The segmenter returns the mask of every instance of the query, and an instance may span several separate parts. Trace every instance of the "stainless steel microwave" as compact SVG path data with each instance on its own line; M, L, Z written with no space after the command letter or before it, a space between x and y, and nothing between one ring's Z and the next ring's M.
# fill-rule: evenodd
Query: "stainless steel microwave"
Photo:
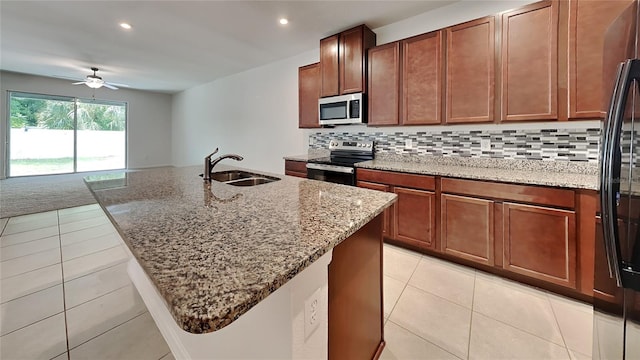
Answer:
M320 125L331 125L354 124L366 123L364 111L364 98L362 93L355 93L353 94L321 98L319 100L319 121Z

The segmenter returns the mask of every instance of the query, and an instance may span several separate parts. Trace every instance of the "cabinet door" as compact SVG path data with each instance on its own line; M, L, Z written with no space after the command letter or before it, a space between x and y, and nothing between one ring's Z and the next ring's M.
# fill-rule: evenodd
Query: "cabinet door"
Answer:
M384 209L383 216L383 228L382 232L384 237L389 237L392 235L391 226L391 221L394 209L393 210L393 205L385 210ZM362 181L357 181L357 186L359 187L386 192L390 192L391 187L388 185L368 182Z
M570 17L569 38L569 117L573 119L586 119L603 118L608 104L611 89L604 89L603 76L615 78L615 74L604 74L603 59L605 52L605 35L609 27L625 10L634 6L635 0L619 0L613 1L571 0L569 4ZM626 58L633 57L633 53L627 53L624 45L616 58L616 63L623 62ZM624 41L625 36L629 35L629 31L618 30L619 39ZM615 55L611 53L613 49L609 48L606 51L608 56ZM615 64L611 67L615 71Z
M307 175L306 162L303 161L285 160L285 174L287 175L299 177L303 178L307 178Z
M339 63L340 75L340 94L345 94L359 92L363 92L364 76L364 59L363 26L345 31L340 34L340 59Z
M576 289L576 248L575 225L575 212L538 206L504 203L504 234L504 267L506 270Z
M399 195L394 206L394 239L414 246L433 249L435 246L435 214L434 210L435 202L435 195L433 192L399 187L394 187L393 192Z
M402 121L402 125L437 124L441 123L442 85L443 73L443 50L442 31L437 31L407 39L402 41Z
M494 120L494 94L495 40L494 17L487 17L456 26L447 29L447 50L446 72L447 76L446 89L446 123L489 122Z
M399 122L399 95L400 47L398 41L369 49L368 56L368 125L397 125Z
M304 66L299 68L298 80L299 92L299 128L316 128L320 127L319 122L319 118L318 101L320 93L320 68L319 63Z
M557 43L558 21L558 5L556 1L542 1L502 15L502 27L501 96L501 120L557 120L557 78L558 66Z
M339 95L339 48L339 35L334 35L321 40L320 41L320 63L321 85L321 89L320 96L323 97Z
M442 248L445 253L487 265L493 266L495 262L494 257L494 201L447 194L441 194L441 230Z

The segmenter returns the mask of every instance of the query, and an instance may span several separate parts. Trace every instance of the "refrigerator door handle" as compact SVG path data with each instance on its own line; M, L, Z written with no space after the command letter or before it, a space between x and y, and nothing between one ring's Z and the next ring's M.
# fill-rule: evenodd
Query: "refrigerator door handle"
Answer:
M632 60L627 60L619 65L616 82L607 114L605 120L605 129L603 133L603 137L600 179L600 188L601 216L605 249L610 276L614 278L618 286L622 286L620 245L618 240L617 207L620 186L619 182L620 164L619 158L613 159L620 156L620 136L626 104L627 94L630 88Z

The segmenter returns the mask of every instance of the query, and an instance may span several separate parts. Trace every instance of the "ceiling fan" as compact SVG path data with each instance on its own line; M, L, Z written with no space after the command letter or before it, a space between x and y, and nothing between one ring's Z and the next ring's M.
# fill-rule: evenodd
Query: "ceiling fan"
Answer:
M91 88L95 89L100 88L103 86L110 89L116 90L119 88L112 84L104 81L100 76L96 75L96 72L100 70L96 67L90 67L94 74L90 75L87 75L85 80L83 81L72 83L75 85L84 84Z

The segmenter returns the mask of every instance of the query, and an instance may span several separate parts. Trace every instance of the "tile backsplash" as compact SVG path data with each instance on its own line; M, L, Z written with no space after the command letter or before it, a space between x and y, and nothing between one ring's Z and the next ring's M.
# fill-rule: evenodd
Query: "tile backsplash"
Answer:
M540 160L555 161L572 161L597 163L599 154L600 128L594 127L572 129L531 129L444 131L392 132L394 133L374 132L318 132L310 134L309 143L309 149L327 149L330 139L349 140L374 140L377 154L385 153L464 157ZM481 150L481 142L484 138L490 140L490 150ZM410 148L405 147L407 140L411 142Z

